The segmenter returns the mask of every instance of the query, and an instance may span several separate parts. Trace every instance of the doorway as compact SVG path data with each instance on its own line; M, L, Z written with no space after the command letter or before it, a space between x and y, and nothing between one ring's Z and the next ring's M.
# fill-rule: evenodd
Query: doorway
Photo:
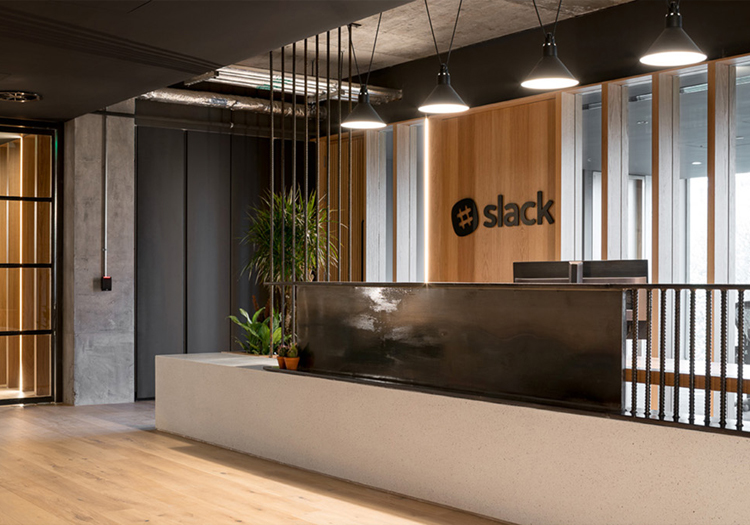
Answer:
M54 271L55 163L55 131L29 133L24 129L22 133L0 130L0 404L29 400L51 399L53 395L54 347Z

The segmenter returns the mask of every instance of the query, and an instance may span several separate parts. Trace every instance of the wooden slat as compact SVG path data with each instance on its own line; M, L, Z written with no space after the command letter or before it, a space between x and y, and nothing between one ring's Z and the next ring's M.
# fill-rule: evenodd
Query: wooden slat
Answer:
M698 391L705 389L706 380L706 376L695 374L695 387ZM710 385L712 391L721 391L721 377L712 374ZM730 392L737 392L738 378L727 377L727 390ZM665 385L672 387L675 385L675 372L665 372ZM650 374L652 385L658 385L660 380L660 374L658 370L652 370ZM680 385L684 387L689 384L689 373L679 373ZM646 370L637 370L637 383L645 383L646 377ZM632 369L624 370L625 382L632 382ZM750 379L743 379L743 391L747 392L750 387ZM652 402L652 409L655 407Z
M21 341L21 347L20 351L21 357L21 376L23 381L22 388L25 393L31 392L35 392L36 388L36 336L25 335L20 337Z
M21 379L21 366L20 343L20 336L10 336L4 339L7 339L8 371L8 379L7 384L8 388L15 389L19 388Z
M35 351L36 353L36 395L41 396L46 396L51 395L51 372L52 354L51 335L41 335L36 337Z

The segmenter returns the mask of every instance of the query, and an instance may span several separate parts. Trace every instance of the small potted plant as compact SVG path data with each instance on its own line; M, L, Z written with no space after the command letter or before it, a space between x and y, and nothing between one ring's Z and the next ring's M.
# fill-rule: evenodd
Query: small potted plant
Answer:
M292 370L297 370L300 358L299 357L299 351L298 347L296 343L290 343L285 350L284 362L287 369Z
M286 345L282 344L276 347L277 357L278 364L280 369L285 369L286 367L285 363L286 349Z

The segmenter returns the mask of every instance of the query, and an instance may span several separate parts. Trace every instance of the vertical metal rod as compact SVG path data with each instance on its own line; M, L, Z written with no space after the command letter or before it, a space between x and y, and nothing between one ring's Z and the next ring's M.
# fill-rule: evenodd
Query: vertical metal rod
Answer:
M103 180L102 181L102 245L102 277L109 276L108 269L108 178L108 119L106 113L102 117L103 144L102 163Z
M674 368L674 381L673 404L673 420L679 423L680 415L680 371L681 349L681 301L682 291L678 289L674 289L675 303L674 348L673 352Z
M649 289L647 293L647 326L646 359L645 399L644 408L645 417L650 419L651 415L651 369L652 347L652 326L653 290Z
M705 376L705 401L704 426L710 426L711 422L711 369L712 357L711 353L712 345L712 294L711 290L706 290L706 340L705 361L706 365Z
M720 405L720 428L726 428L727 402L727 315L727 290L721 290L721 297L721 362Z
M741 431L743 427L743 391L744 387L743 383L744 379L744 352L745 344L744 335L745 323L744 290L739 290L738 303L738 342L737 365L738 369L737 378L737 402L736 425L736 430Z
M352 201L353 193L352 189L353 179L353 165L352 154L353 150L352 133L351 128L348 132L348 219L347 223L348 231L348 281L352 281L353 244L352 209ZM350 23L348 27L349 33L348 72L348 89L349 95L348 108L350 114L352 110L352 50L353 46L352 37L352 26Z
M286 190L285 181L286 175L285 166L286 136L285 121L286 123L285 108L285 46L282 46L281 51L281 145L280 171L281 201L282 206L281 213L281 243L280 280L283 282L287 281L285 260L286 256ZM281 309L282 343L285 343L286 333L286 286L281 284Z
M660 320L660 374L659 397L659 420L665 420L665 404L666 376L665 372L666 360L666 333L667 289L661 289Z
M638 390L637 371L638 343L639 332L638 321L639 310L638 297L638 290L636 289L631 290L632 310L632 351L631 368L632 374L631 397L631 416L636 417L637 415L637 394Z
M338 193L337 200L337 244L338 262L337 271L338 281L342 281L342 266L343 262L342 243L342 218L341 214L342 210L342 132L342 100L343 92L342 88L343 66L342 35L341 27L338 27L338 81L337 85L338 89L338 125L337 129L338 143L337 186Z
M319 34L315 36L315 70L316 80L315 99L316 147L315 163L316 183L315 222L316 233L315 237L316 241L315 254L315 279L319 282L322 263L320 253L320 237L321 233L319 229L320 221L320 207L321 203L320 182L320 99L319 95L320 85Z
M330 281L330 275L331 255L330 250L331 244L330 240L331 216L330 198L331 194L331 116L332 109L331 98L331 83L330 44L331 36L330 31L327 31L327 98L327 138L326 142L327 146L326 163L327 176L326 195L326 260L326 281Z
M308 92L308 39L306 38L304 42L304 201L305 205L304 210L304 274L301 280L305 281L309 281L309 264L308 266L309 250L308 242L309 234L309 137L309 115Z
M275 279L274 249L275 201L274 203L275 187L274 126L274 116L272 112L270 115L270 135L269 139L270 149L270 215L271 219L270 224L270 281L273 283ZM273 107L274 98L273 75L274 71L273 62L273 50L269 54L269 96L271 107ZM274 325L275 311L275 286L271 284L270 289L270 333L273 334L275 329ZM270 346L269 357L273 357L274 349L273 337L270 337Z
M297 92L296 88L297 70L296 66L297 56L297 47L295 42L292 45L292 162L292 186L291 197L292 211L291 240L292 248L290 262L292 266L291 277L292 284L291 289L291 310L292 342L296 344L296 287L298 263L298 256L296 239L297 231L297 207L299 199L299 190L297 180L297 163L298 159L297 150L297 144L298 140L297 133Z
M690 289L690 296L689 345L690 374L689 383L689 423L694 425L695 417L695 314L696 302L695 298L696 294L696 289Z

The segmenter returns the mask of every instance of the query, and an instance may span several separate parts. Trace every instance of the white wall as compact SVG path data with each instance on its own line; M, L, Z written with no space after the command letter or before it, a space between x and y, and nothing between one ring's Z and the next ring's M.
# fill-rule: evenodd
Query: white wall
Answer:
M158 356L156 366L157 383L156 428L352 481L519 524L599 525L750 524L750 497L742 483L750 471L750 439L700 431L448 397L333 380L263 371L261 366L273 364L269 359L216 354L202 354L186 356Z

